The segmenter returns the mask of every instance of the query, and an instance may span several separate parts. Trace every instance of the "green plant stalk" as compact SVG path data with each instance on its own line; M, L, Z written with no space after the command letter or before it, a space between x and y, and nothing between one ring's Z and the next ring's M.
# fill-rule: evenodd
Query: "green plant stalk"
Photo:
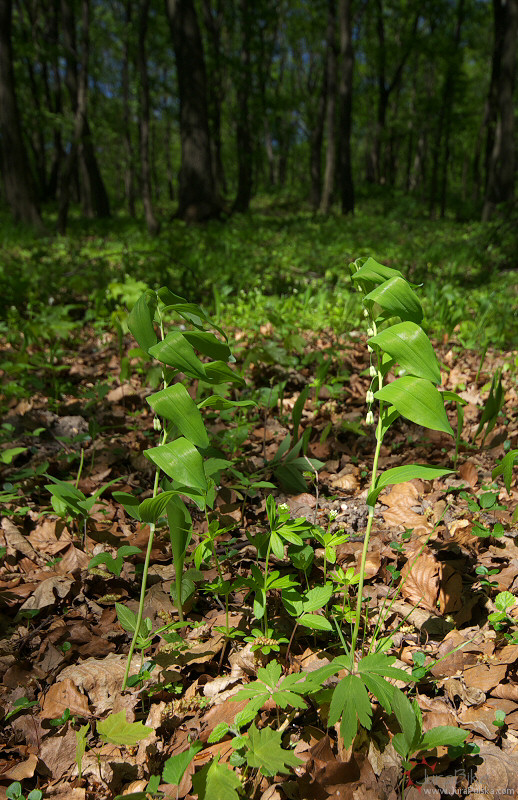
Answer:
M142 575L139 605L135 627L128 655L125 672L122 685L122 692L126 689L131 663L143 616L145 596L147 585L147 579L154 536L156 527L155 523L150 523L150 531ZM152 498L156 497L159 483L160 469L156 468ZM161 444L165 444L167 437L166 431L164 429ZM182 621L181 599L179 605L179 615L180 621Z
M360 567L360 576L358 584L358 590L355 622L351 640L351 670L354 671L354 661L358 636L361 617L364 580L367 555L374 514L374 507L369 507L368 521L365 534ZM374 490L376 483L379 457L383 438L383 428L382 424L383 414L383 402L380 400L379 409L379 415L376 432L376 446L372 469L370 491ZM383 383L383 378L380 366L380 360L378 356L378 367L377 371L378 383L378 389L381 390ZM376 335L376 327L374 322L371 323Z
M267 636L268 632L267 604L266 600L269 560L271 549L271 537L270 535L265 561L264 584L265 604L265 608L263 620L263 627L264 635Z

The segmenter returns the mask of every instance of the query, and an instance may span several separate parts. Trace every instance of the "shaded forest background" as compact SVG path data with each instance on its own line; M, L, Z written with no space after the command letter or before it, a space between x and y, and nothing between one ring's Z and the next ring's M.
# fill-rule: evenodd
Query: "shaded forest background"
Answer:
M118 211L145 216L148 231L154 235L173 215L191 222L248 210L253 197L264 192L308 201L314 210L327 214L335 204L347 215L364 196L408 197L432 218L489 219L500 204L512 207L515 178L514 90L518 28L518 0L397 0L164 0L0 0L0 123L3 184L0 202L20 221L65 233L70 208L78 207L83 218L106 218Z

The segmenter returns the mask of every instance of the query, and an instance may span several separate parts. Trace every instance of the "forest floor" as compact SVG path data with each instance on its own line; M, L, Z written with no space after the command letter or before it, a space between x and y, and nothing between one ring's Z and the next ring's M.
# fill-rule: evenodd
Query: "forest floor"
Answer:
M0 797L22 797L6 787L20 781L24 795L39 788L44 798L98 800L123 795L144 798L162 790L167 797L232 800L243 783L246 797L265 800L356 800L518 796L518 486L513 478L509 495L501 477L492 481L492 471L508 450L518 448L518 354L489 346L483 360L479 352L465 349L451 331L436 342L444 388L458 392L466 402L457 472L434 481L410 480L379 496L368 557L365 594L369 597L365 642L379 621L384 635L391 634L396 664L414 675L409 696L417 698L425 730L442 725L460 726L469 732L471 755L438 748L404 769L391 740L398 725L375 703L372 732L361 729L352 750L343 751L338 726L326 727L326 708L305 700L291 713L267 698L254 719L259 732L270 727L273 739L243 765L236 747L236 713L245 708L247 700L232 701L233 694L257 679L259 669L277 660L284 674L309 673L342 652L339 638L332 632L297 627L272 589L266 638L244 587L232 590L237 577L249 577L258 560L254 539L267 529L266 496L288 506L291 519L305 518L321 538L330 533L325 547L312 537L313 553L306 571L294 569L293 557L272 557L272 565L283 575L296 572L298 581L317 587L333 580L330 606L347 641L366 516L365 503L374 451L373 427L365 424L365 397L370 381L365 336L359 329L340 336L332 328L277 337L274 323L265 320L257 330L233 329L231 336L238 369L243 366L248 396L259 406L251 410L206 417L213 444L233 466L222 474L213 514L221 527L216 546L224 581L230 581L229 618L225 615L225 597L211 588L219 573L211 558L203 558L179 643L151 635L138 682L120 692L131 635L121 626L114 604L118 603L135 612L149 527L129 517L112 492L137 492L142 500L151 495L153 471L142 451L157 441L147 401L154 376L132 350L131 336L119 337L90 323L55 346L33 338L26 355L33 379L39 378L28 397L11 391L2 424L0 705L6 718L0 747ZM427 431L401 419L381 452L380 469L417 461L451 468L456 444L445 433ZM288 433L293 434L293 409L301 390L313 386L302 412L300 431L310 428L308 454L324 465L303 478L304 489L287 492L273 474L272 460ZM167 529L159 527L151 555L145 614L155 629L178 621L170 590L174 577ZM47 474L72 483L88 498L107 484L105 490L82 517L61 512L50 501ZM496 373L503 383L503 404L486 438L474 438ZM188 750L192 742L202 742L176 786L163 765L171 757ZM94 554L112 554L125 545L139 548L111 570L88 566ZM10 342L4 338L1 357L5 382L8 363L19 366L14 380L23 382L23 364ZM100 722L121 711L127 723L144 722L151 732L130 725L111 737ZM207 534L207 518L194 510L191 554ZM220 782L205 785L203 767L218 757ZM133 658L132 674L142 666L141 656Z

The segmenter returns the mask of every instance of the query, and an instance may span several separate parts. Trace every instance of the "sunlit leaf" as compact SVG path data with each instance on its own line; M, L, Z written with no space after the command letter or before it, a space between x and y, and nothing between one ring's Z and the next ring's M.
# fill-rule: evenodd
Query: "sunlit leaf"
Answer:
M437 384L441 382L440 368L431 342L421 327L413 322L406 321L387 328L368 340L369 345L376 345L391 356L409 373L415 376L427 379Z
M150 396L146 399L156 415L173 422L184 437L198 447L203 449L209 447L209 441L201 413L183 384L176 383Z
M454 434L445 411L442 397L438 390L430 381L420 378L409 376L404 376L384 386L374 394L375 398L392 404L402 416L424 427L445 432L453 436Z

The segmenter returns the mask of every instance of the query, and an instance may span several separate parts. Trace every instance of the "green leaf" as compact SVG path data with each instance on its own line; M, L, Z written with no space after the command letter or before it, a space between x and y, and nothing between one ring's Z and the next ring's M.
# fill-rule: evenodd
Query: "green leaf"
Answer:
M116 602L115 607L116 611L118 620L121 625L125 631L132 633L135 631L137 616L135 613L122 604Z
M406 321L389 327L368 340L369 345L377 345L394 359L409 373L415 376L427 379L437 384L441 384L441 377L439 365L431 342L421 327L413 322Z
M421 736L421 730L417 716L412 705L404 693L395 687L392 698L392 708L400 726L407 748L407 754L412 755L416 749Z
M402 273L398 270L386 266L378 263L370 256L361 267L357 271L352 274L352 281L357 283L367 292L376 286L385 282L389 279L395 277L403 278Z
M492 471L492 478L493 480L501 474L504 476L504 481L508 495L510 494L511 488L511 484L513 473L513 468L515 463L518 459L518 449L514 449L509 451L499 463Z
M203 746L202 742L198 741L192 744L188 749L171 757L165 762L162 776L162 780L166 783L175 785L179 785L187 768L197 753L201 750Z
M395 687L378 674L370 672L362 672L362 678L369 691L377 698L384 709L389 713L391 712L392 704L391 703Z
M124 710L115 714L111 714L104 720L97 723L97 731L105 741L113 744L129 746L133 746L146 737L153 731L153 728L143 725L141 721L133 723L126 722L126 712Z
M228 723L222 722L216 725L211 732L207 740L208 744L216 743L222 740L226 736L230 729Z
M141 518L139 512L140 501L131 494L123 492L113 492L112 496L114 500L122 505L128 514L131 517L141 521Z
M327 618L321 615L308 613L304 613L297 620L299 624L313 630L328 631L332 631L333 627Z
M228 345L222 342L213 334L209 332L196 330L197 331L184 331L183 335L188 342L199 351L210 358L216 360L228 361L231 356L231 351Z
M470 734L470 731L451 726L438 726L427 731L423 734L419 742L419 750L429 750L441 746L457 747L462 745Z
M406 280L401 277L397 276L391 278L371 291L364 299L364 303L377 318L381 314L384 318L399 317L404 321L409 320L419 324L423 317L422 307L417 297L410 287ZM378 314L376 306L380 308Z
M182 435L193 444L203 449L209 447L209 441L201 413L185 387L180 383L176 383L148 397L147 401L157 416L161 416L174 423Z
M156 307L156 297L154 292L147 291L138 299L128 317L127 323L130 331L142 349L147 353L157 342L157 336L154 329L153 320Z
M334 690L329 710L328 725L334 725L341 718L341 725L340 729L345 748L350 746L357 732L358 719L365 728L370 729L371 725L372 709L366 688L361 678L357 675L350 674L341 680Z
M241 788L241 782L237 774L231 769L225 765L219 764L219 754L192 777L193 793L197 795L198 800L239 800L239 796L237 790Z
M204 491L208 488L201 455L193 445L186 439L182 437L173 442L144 451L144 455L172 479L183 485Z
M0 452L0 461L4 464L11 464L14 458L18 455L28 450L28 447L15 447L6 449Z
M333 588L329 583L322 586L317 586L309 590L304 593L304 611L306 613L318 610L324 607L329 601L333 592Z
M211 395L198 404L199 409L206 407L213 408L217 410L227 410L239 407L253 407L258 406L256 402L252 400L233 401L217 395Z
M431 466L414 464L388 469L379 476L374 490L369 493L367 497L367 506L374 506L379 495L386 486L406 482L416 478L427 480L431 480L455 472L451 470Z
M246 740L246 757L248 765L253 768L259 769L262 774L267 777L272 777L278 774L289 773L291 768L304 763L291 752L282 748L282 733L267 727L259 730L254 724L250 727Z
M238 374L231 369L227 364L222 361L215 361L205 364L205 381L212 384L217 384L231 382L243 386L245 385L245 380Z
M154 498L148 498L141 503L138 509L141 521L148 523L154 523L164 514L168 505L172 498L178 494L178 492L169 490L170 491L163 492Z
M408 376L404 376L384 386L374 394L375 398L392 404L402 416L424 427L445 432L453 436L454 434L445 411L442 397L438 390L430 381L420 378Z
M183 373L189 377L206 380L204 365L197 356L191 344L184 338L183 334L176 331L169 332L164 340L159 342L149 349L149 354L161 362Z
M298 430L304 407L310 391L310 386L306 386L299 395L294 405L292 413L293 431L293 438L295 442L298 440Z
M87 723L80 727L79 731L75 731L76 739L76 753L75 760L78 766L79 780L81 780L82 774L82 760L86 749L87 739L87 735L90 727L90 723Z

